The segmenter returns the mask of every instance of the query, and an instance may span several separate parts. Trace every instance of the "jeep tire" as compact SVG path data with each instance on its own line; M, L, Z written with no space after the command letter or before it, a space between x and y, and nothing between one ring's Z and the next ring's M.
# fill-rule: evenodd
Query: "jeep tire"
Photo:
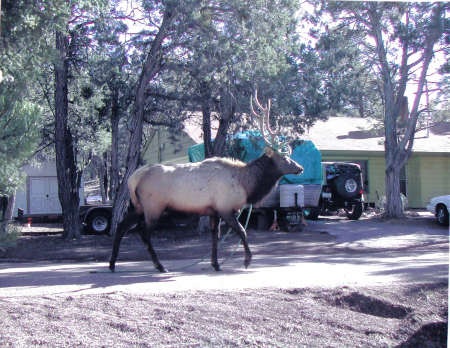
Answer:
M361 217L363 210L363 204L359 202L356 202L352 207L351 211L347 209L345 210L347 218L350 220L357 220Z
M347 199L353 199L358 197L361 186L360 179L359 175L348 173L349 174L344 174L338 177L335 182L336 186L335 188L337 192L342 198Z

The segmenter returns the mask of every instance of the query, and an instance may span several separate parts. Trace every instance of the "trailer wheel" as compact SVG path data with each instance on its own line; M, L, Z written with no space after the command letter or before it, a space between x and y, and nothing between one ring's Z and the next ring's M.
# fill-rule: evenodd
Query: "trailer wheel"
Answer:
M319 215L319 208L314 208L315 207L311 208L304 208L303 211L303 215L305 219L310 220L317 220Z
M96 210L89 214L88 219L87 217L86 223L87 231L92 234L96 234L99 235L104 234L108 234L110 230L111 226L111 213L105 210Z

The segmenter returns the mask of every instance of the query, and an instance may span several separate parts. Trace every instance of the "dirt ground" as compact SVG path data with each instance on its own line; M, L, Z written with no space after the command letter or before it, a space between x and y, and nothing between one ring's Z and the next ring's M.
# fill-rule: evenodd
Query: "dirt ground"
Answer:
M101 294L72 294L6 297L0 297L0 347L264 347L446 347L448 338L448 282L363 286L310 287L285 289L277 287L236 290L183 291L175 293L143 295L112 291ZM0 262L8 264L11 268L25 261L107 262L111 250L112 240L110 236L85 236L82 240L63 241L58 233L59 225L37 226L24 230L27 234L21 237L16 246L0 254ZM248 230L249 242L253 252L266 257L295 252L300 242L304 244L313 241L308 248L309 253L324 253L324 246L330 246L335 237L321 230L291 233ZM196 236L191 227L182 225L172 229L162 229L155 234L154 245L161 260L198 259L211 248L208 236ZM132 233L123 239L119 256L119 262L150 260L138 235ZM431 220L409 219L394 223L379 221L381 229L388 229L397 224L428 228ZM225 242L219 249L223 257L234 249L235 240ZM243 253L240 249L235 256L243 259ZM374 244L372 251L375 256L379 251Z

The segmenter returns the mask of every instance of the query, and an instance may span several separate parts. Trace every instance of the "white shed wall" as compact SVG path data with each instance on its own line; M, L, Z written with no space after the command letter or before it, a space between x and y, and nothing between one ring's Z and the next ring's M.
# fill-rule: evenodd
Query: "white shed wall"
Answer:
M33 166L28 164L23 166L21 169L26 176L25 183L24 187L20 190L16 191L16 194L14 210L14 217L18 217L18 208L23 209L24 211L24 215L30 214L30 200L29 202L30 194L30 178L57 178L56 167L56 162L42 162L35 166ZM84 202L84 179L82 179L81 187L79 192L80 202L81 206ZM52 213L51 215L56 215Z

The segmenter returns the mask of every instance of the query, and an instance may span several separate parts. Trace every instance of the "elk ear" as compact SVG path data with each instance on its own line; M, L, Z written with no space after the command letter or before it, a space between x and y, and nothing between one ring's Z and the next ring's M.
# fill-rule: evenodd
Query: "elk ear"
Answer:
M265 152L270 159L275 153L273 149L271 147L267 146L265 148Z

